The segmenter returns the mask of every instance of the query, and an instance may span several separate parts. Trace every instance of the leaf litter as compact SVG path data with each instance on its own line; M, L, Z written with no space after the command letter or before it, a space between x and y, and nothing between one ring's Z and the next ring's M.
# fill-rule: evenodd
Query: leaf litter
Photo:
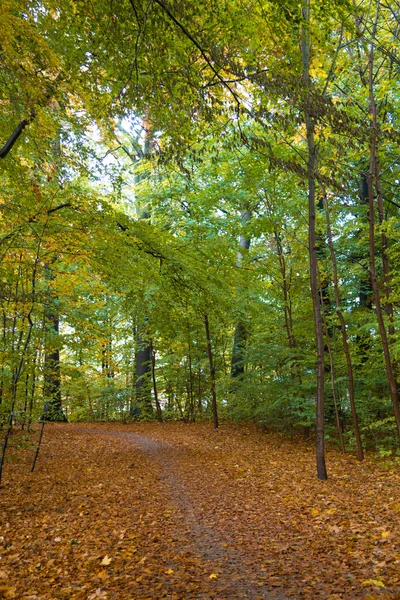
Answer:
M23 600L75 599L222 599L226 598L332 600L400 598L400 467L385 469L371 458L360 464L350 455L343 456L334 451L328 453L329 480L323 483L315 478L313 447L250 427L224 426L216 432L206 425L140 423L132 425L110 424L48 424L36 472L29 474L29 453L18 454L6 467L0 497L0 598L15 598Z

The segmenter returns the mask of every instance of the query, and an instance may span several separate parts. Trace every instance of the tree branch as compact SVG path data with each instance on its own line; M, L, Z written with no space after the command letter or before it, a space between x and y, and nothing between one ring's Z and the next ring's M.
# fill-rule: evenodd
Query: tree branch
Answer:
M151 255L155 258L162 260L166 260L168 258L164 254L151 247L149 243L142 240L135 238L135 242L138 248L147 254ZM116 221L116 224L119 229L130 237L131 235L128 227L123 224L119 221Z
M21 121L14 131L10 136L3 147L0 150L0 158L5 158L11 150L25 128L34 120L36 116L35 109L32 109L28 118ZM59 82L62 78L58 75L50 87L47 94L45 95L43 103L39 103L39 106L44 106L50 101L53 91L56 87Z
M47 214L49 215L61 209L72 206L70 202L69 204L68 202L59 205L53 208L47 210Z
M0 150L0 158L5 158L11 150L25 128L27 127L34 117L33 114L30 119L25 119L21 121L14 131L10 136L4 146Z
M239 109L241 103L240 98L227 82L220 74L216 69L207 55L205 51L200 44L179 20L173 15L169 9L162 0L154 0L155 3L159 5L162 9L184 34L196 47L200 52L209 67L213 72L219 81L229 92L233 97Z

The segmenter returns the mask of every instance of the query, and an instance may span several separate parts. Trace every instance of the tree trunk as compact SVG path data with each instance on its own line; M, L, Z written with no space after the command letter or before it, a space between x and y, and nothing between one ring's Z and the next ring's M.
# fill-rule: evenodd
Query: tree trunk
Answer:
M155 401L157 416L158 421L161 423L163 422L162 411L158 396L157 384L155 372L156 360L156 354L153 349L152 342L150 342L151 358L151 365L152 375L153 389Z
M211 340L210 335L208 314L204 313L204 320L206 336L207 344L207 351L209 363L210 375L210 383L212 402L212 407L213 421L214 429L218 429L219 425L217 403L215 385L215 369L212 350Z
M195 408L193 388L194 378L193 374L192 357L192 351L190 339L190 329L188 325L188 370L189 376L187 380L188 385L187 389L189 404L189 411L188 417L190 421L195 421Z
M313 306L317 351L317 384L316 407L316 453L317 475L320 480L327 480L327 475L325 460L324 415L324 338L320 302L318 293L317 274L316 221L315 180L317 166L317 151L314 137L314 121L308 109L305 108L305 117L308 151L308 205L309 239L310 283ZM302 29L302 45L303 81L306 88L310 88L309 66L310 62L310 35L309 31L310 19L310 0L306 0L303 6L302 14L304 22Z
M144 316L143 322L138 324L136 328L136 347L135 358L136 380L136 399L146 413L153 414L153 409L151 399L151 387L149 384L149 378L151 377L152 351L149 340L146 334L148 317ZM143 150L140 154L139 161L145 159L149 152L151 140L151 127L146 117L143 123L145 134ZM151 216L149 206L138 211L139 215L139 219L147 221ZM139 183L145 176L135 174L135 183Z
M33 308L32 306L27 318L29 323L29 327L27 332L23 349L16 369L13 375L11 395L11 403L9 413L7 428L1 451L0 462L0 485L2 478L2 474L8 442L11 433L16 400L17 386L23 370L27 351L29 346L33 327L33 322L31 317ZM34 282L35 274L33 280Z
M203 409L202 400L202 392L201 371L201 362L199 359L198 366L197 389L198 398L197 399L197 406L199 414L202 414Z
M247 335L247 331L246 326L241 322L237 322L235 329L234 340L232 352L231 365L231 377L235 379L243 375L244 374L245 366L244 354L246 345ZM239 244L242 249L249 250L251 242L250 238L244 235L241 235ZM242 224L244 227L251 218L252 214L249 210L242 213ZM241 266L242 256L242 252L238 251L236 266L239 268Z
M336 256L333 241L330 219L328 200L327 195L324 194L327 228L328 243L330 251L333 273L333 281L335 294L336 312L340 324L343 348L345 356L347 368L349 400L351 407L353 426L355 434L357 446L357 457L361 462L364 458L363 449L359 427L355 399L355 392L353 368L351 358L348 341L346 325L343 313L341 309L341 303L339 291L339 282L337 268Z
M371 279L368 266L361 274L359 292L359 306L362 310L373 311L373 292L371 283ZM366 331L357 333L357 346L360 357L360 362L362 366L368 359L368 354L371 347L371 335ZM368 182L368 176L364 172L361 176L360 185L360 196L361 204L364 205L368 208L369 201ZM367 250L367 255L369 259L369 250ZM362 235L361 229L358 234ZM371 318L368 314L368 320Z
M47 421L67 421L62 409L61 390L60 363L60 354L58 346L59 342L59 317L50 288L50 283L54 276L53 271L50 265L45 265L45 276L47 280L49 288L48 295L44 310L45 336L45 354L44 358L43 391L44 398L47 403ZM56 255L51 262L54 263L57 259Z
M339 437L340 444L342 453L345 454L345 449L342 429L341 428L338 405L336 389L335 378L335 371L332 348L331 347L329 333L323 301L323 292L321 288L320 289L321 305L323 313L323 321L325 333L326 346L329 354L330 367L331 385L335 414L336 425Z
M372 119L372 140L370 154L370 164L368 177L369 219L369 238L370 272L372 285L380 335L383 348L386 370L394 412L398 436L400 441L400 409L397 383L390 350L386 328L384 320L379 288L376 272L375 259L375 219L374 190L373 183L377 178L377 173L379 173L378 158L378 135L377 110L374 94L374 81L373 64L374 56L373 44L371 43L368 61L368 76L369 92L370 112ZM387 287L388 283L385 273L386 292L388 293ZM388 249L384 248L381 250L385 253Z
M47 329L46 334L46 344L44 364L44 382L43 391L44 397L48 405L48 413L47 420L52 421L65 421L66 419L62 411L61 390L60 363L60 354L58 348L50 349L54 342L51 338L55 339L55 343L58 343L59 329L59 320L58 315L54 314L53 310L48 306L46 309L45 320Z
M30 432L30 429L33 418L33 408L35 399L36 383L37 374L36 373L37 356L38 352L37 349L35 349L32 362L32 379L30 393L28 409L27 421L28 427L28 432Z
M293 366L296 367L298 383L302 384L302 378L301 369L297 354L297 342L293 330L293 323L290 293L290 283L288 283L288 277L285 258L282 246L281 237L279 232L275 230L274 235L277 249L277 253L282 279L282 286L284 305L284 320L288 341L288 345L293 354L291 362L291 378L294 383L296 376ZM289 275L289 282L291 278L291 275Z
M149 379L151 375L152 353L150 344L145 336L145 325L139 325L136 329L136 346L135 359L136 381L136 400L145 412L153 413L153 409L151 401L151 388Z

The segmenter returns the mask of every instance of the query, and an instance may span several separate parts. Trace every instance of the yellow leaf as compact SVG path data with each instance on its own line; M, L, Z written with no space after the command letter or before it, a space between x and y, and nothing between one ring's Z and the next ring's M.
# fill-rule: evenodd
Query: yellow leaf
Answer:
M382 538L386 539L387 538L390 536L390 532L386 531L382 531L381 534Z
M319 513L318 509L314 508L311 508L311 515L314 516L314 517L319 515Z
M110 558L106 555L103 559L100 564L106 566L110 565L110 564L112 560L111 558Z
M170 568L171 569L166 570L165 573L170 575L171 574L175 573L174 572L174 570Z
M210 574L209 579L217 579L217 575L215 573L211 573L213 574Z
M364 586L368 586L372 585L378 587L385 587L384 583L383 582L379 580L374 580L370 579L362 582L363 587Z
M100 579L105 580L108 576L107 572L104 570L100 572L97 575Z

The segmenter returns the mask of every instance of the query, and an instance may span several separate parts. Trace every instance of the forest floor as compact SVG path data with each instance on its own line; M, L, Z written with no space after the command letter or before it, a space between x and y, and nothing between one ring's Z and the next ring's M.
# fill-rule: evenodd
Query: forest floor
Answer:
M248 427L225 426L214 432L209 425L157 424L52 424L46 425L41 452L34 474L29 473L33 449L11 450L0 490L0 597L28 600L69 599L245 599L305 600L400 599L400 467L381 465L370 457L361 465L352 456L330 451L327 458L329 480L321 483L315 475L313 446Z

